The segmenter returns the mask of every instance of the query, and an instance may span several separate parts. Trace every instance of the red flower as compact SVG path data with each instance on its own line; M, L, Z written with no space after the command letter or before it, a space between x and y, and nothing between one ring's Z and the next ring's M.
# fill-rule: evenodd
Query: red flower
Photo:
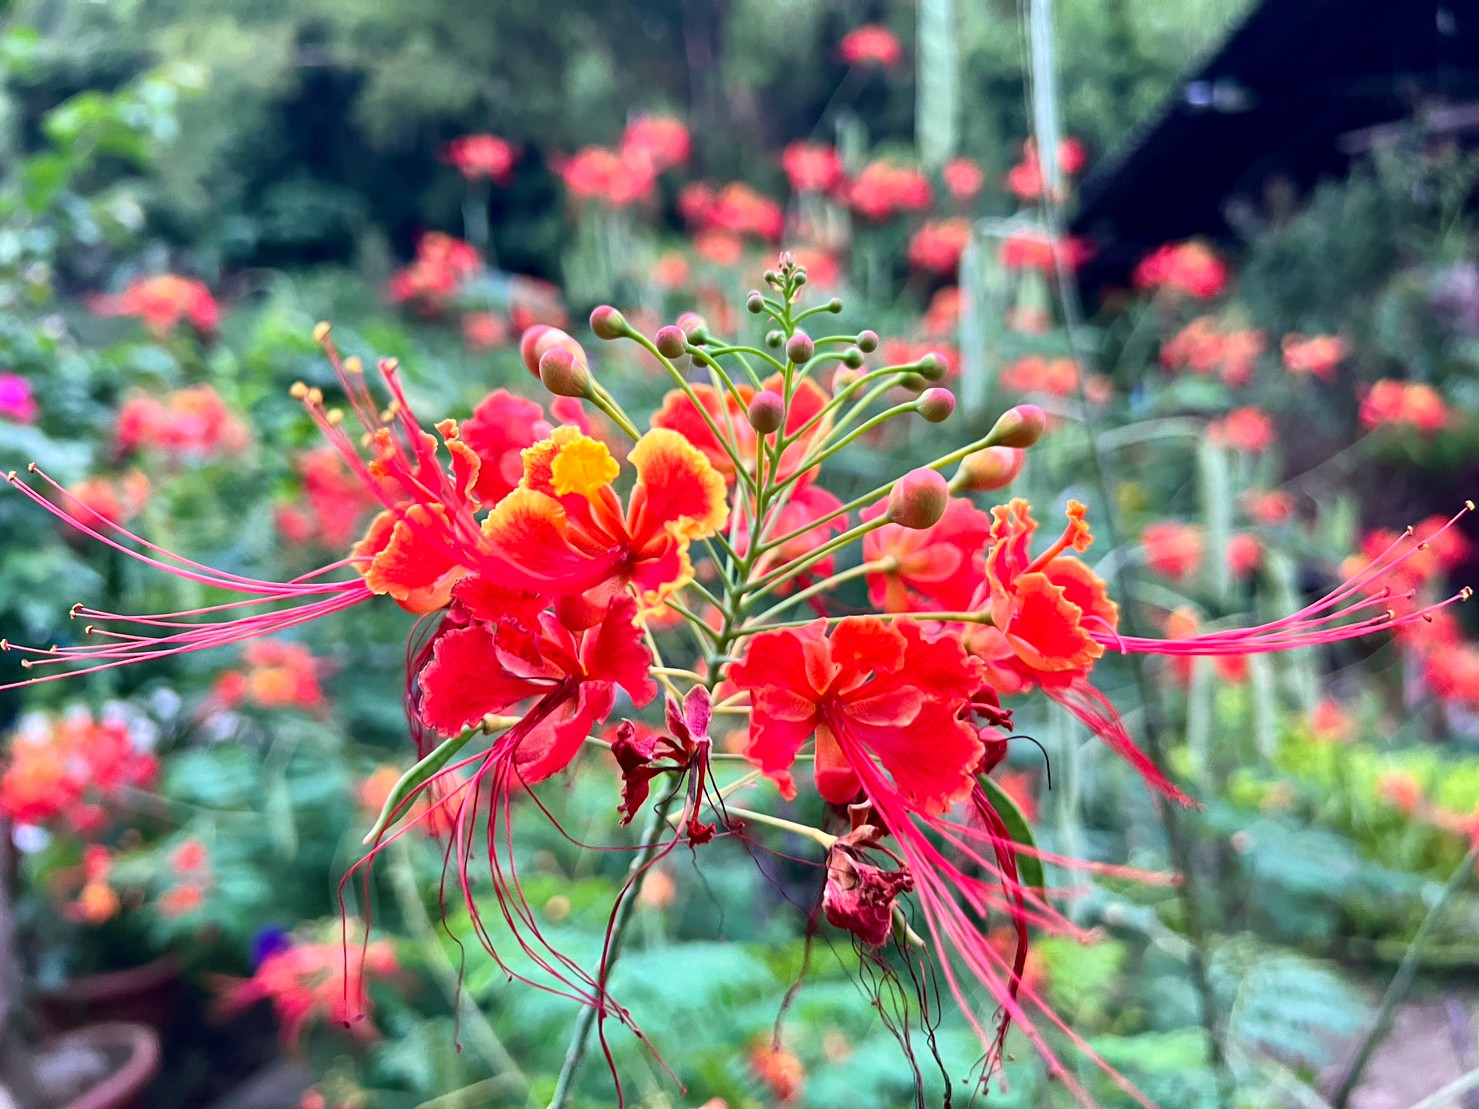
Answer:
M651 163L645 160L627 159L617 152L604 148L591 146L583 149L575 155L557 162L554 166L572 197L578 200L593 201L615 208L625 208L650 199L655 195L656 173Z
M501 185L508 181L517 156L514 147L505 140L492 134L479 133L461 136L448 143L445 152L445 159L452 164L469 180L490 180Z
M881 160L869 163L851 184L848 191L848 201L855 211L866 218L878 222L902 211L918 211L928 207L932 200L932 190L927 178L916 169L897 166Z
M840 185L843 178L841 162L835 149L822 143L799 141L787 145L782 152L782 164L793 189L799 192L828 192Z
M446 303L460 291L464 281L481 269L483 263L475 248L461 240L439 232L428 232L418 239L415 258L410 265L392 275L386 288L391 301L398 304L412 304L426 315L434 315L446 308Z
M856 28L848 33L841 41L838 52L841 60L850 65L876 65L887 68L895 67L902 60L902 47L893 32L884 26L875 24Z
M1273 445L1276 437L1276 430L1272 420L1266 413L1256 407L1246 406L1233 410L1221 419L1215 421L1208 427L1208 435L1211 442L1248 454L1260 454Z
M972 235L971 222L965 218L926 222L910 239L907 250L907 258L910 265L916 269L942 276L952 276L958 271L961 257Z
M318 662L305 646L270 639L259 639L248 644L242 653L246 671L228 671L216 684L216 696L229 707L247 701L264 708L293 707L309 711L323 708L324 698L317 676Z
M983 549L992 529L992 517L964 499L951 499L939 523L927 529L909 529L889 523L865 535L863 542L863 562L881 567L868 575L870 603L888 612L907 612L913 610L958 611L967 609L983 578L984 564ZM864 520L875 519L887 511L882 503L862 512Z
M792 789L790 771L801 745L816 735L814 773L818 790L827 801L844 804L857 800L864 766L876 759L893 778L894 787L912 809L936 815L969 793L985 748L975 728L961 719L984 673L953 639L927 641L918 627L906 621L894 626L874 617L852 617L838 623L829 637L825 620L804 627L759 633L750 639L740 660L729 669L729 680L750 694L752 710L748 757L786 789Z
M1332 380L1338 366L1350 354L1350 343L1338 336L1320 335L1307 338L1298 334L1288 334L1282 339L1281 346L1285 368L1292 374L1309 374L1326 381Z
M1208 299L1219 295L1227 286L1228 270L1226 265L1209 247L1199 242L1189 242L1162 246L1143 259L1134 272L1134 282L1137 288L1151 290L1165 290L1199 299Z
M605 446L572 428L563 427L524 452L524 475L518 486L495 505L481 527L493 550L517 569L520 588L570 595L597 589L604 596L628 583L637 588L645 608L652 609L693 577L688 552L689 542L715 534L728 519L725 480L700 451L677 432L658 426L641 437L628 456L638 474L625 511L611 486L620 469Z
M753 472L761 439L746 418L746 410L758 391L749 385L738 385L734 393L721 393L705 383L691 386L697 407L686 391L676 389L668 392L651 422L653 427L675 430L696 447L728 483L736 480L736 455L745 468ZM828 402L825 392L808 377L797 383L787 411L785 433L798 435L797 441L784 450L776 481L790 477L830 425L827 420L818 418ZM764 381L764 389L779 392L785 387L779 374Z
M985 176L979 165L970 159L961 156L950 160L943 169L942 173L947 189L955 200L963 204L968 203L978 195L984 186Z
M1451 415L1439 392L1430 384L1384 379L1374 383L1362 399L1360 407L1360 421L1365 428L1375 428L1386 425L1408 425L1424 435L1431 435L1450 425Z
M219 1000L225 1014L235 1014L263 1000L269 1001L280 1025L283 1040L288 1046L296 1043L313 1020L324 1020L350 1029L361 1039L373 1039L379 1033L364 1016L369 1006L366 977L386 977L398 969L393 949L387 941L367 942L352 959L345 950L356 950L352 944L336 941L321 943L295 943L264 958L252 977L230 987Z
M1004 388L1019 392L1037 392L1059 397L1070 397L1078 394L1081 374L1077 363L1071 358L1049 358L1034 355L1021 358L1003 368L999 376L999 382Z
M120 475L91 477L80 482L68 491L69 498L78 506L80 519L88 520L95 516L109 524L124 524L141 512L147 504L151 488L148 476L138 470L130 470Z
M1018 232L1005 239L1000 252L1000 261L1007 269L1036 269L1055 277L1059 258L1070 271L1075 270L1091 257L1091 250L1085 241L1074 237L1057 240L1043 233L1031 232Z
M279 528L290 541L299 544L312 542L329 549L343 550L363 531L366 516L377 504L376 498L354 475L338 452L331 447L322 447L300 453L294 464L302 485L302 504L283 505L278 508L277 520Z
M120 408L115 425L113 446L116 454L123 455L142 449L159 451L177 461L210 459L221 455L241 453L251 441L249 430L211 385L197 385L178 390L161 399L142 394L134 394Z
M1188 579L1198 572L1202 559L1202 533L1198 526L1177 521L1162 521L1147 525L1142 532L1142 546L1147 564L1158 573L1176 579Z
M784 227L784 215L779 205L743 183L735 182L727 185L715 196L701 217L706 229L740 235L748 234L767 241L779 241Z
M135 280L121 295L95 297L90 306L97 315L135 317L143 321L150 330L160 335L170 333L184 320L203 335L214 335L219 325L220 312L217 303L207 287L201 281L173 274L162 274Z
M623 161L631 165L646 167L654 176L688 161L691 149L691 139L686 125L676 118L661 116L637 116L626 126L620 145L620 155Z

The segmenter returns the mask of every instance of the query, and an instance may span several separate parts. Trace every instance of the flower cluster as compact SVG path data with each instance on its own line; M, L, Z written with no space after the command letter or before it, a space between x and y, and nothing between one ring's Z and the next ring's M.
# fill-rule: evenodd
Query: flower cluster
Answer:
M139 319L156 335L166 335L177 329L182 322L187 322L197 333L208 337L214 335L219 326L220 312L218 304L206 285L195 279L167 273L138 279L117 296L98 296L91 301L91 308L96 314L104 316L125 316Z
M583 343L552 326L530 328L519 345L526 368L556 400L548 408L497 389L464 420L420 421L392 359L380 362L381 399L357 359L341 357L324 324L315 333L337 377L336 398L302 384L292 390L378 511L343 559L284 583L217 570L158 549L117 524L88 530L144 562L234 597L194 612L128 617L77 606L87 625L81 642L50 648L17 648L34 681L146 662L271 635L381 598L423 618L408 648L405 700L416 748L398 782L383 773L365 787L368 800L383 798L364 866L400 835L434 825L447 833L447 861L483 947L508 975L637 1028L607 988L621 917L596 968L580 965L545 937L520 883L510 814L546 780L590 766L587 749L621 778L611 804L615 824L644 818L632 886L682 844L702 859L711 840L793 834L815 844L821 914L877 966L884 944L933 967L980 1039L993 1071L1012 1022L1051 1060L1046 1027L1064 1028L1026 969L1033 930L1080 934L1035 879L1043 860L1081 866L1033 847L998 772L1011 742L1014 699L1038 692L1091 730L1166 799L1191 803L1146 754L1092 676L1111 652L1233 659L1422 625L1462 595L1391 604L1427 547L1403 536L1306 609L1263 626L1147 638L1121 632L1121 606L1084 556L1093 543L1087 506L1069 499L1047 537L1027 499L979 505L973 495L1010 485L1049 419L1032 404L1009 408L985 434L963 435L929 463L843 500L836 457L896 420L948 423L955 409L943 359L928 351L894 362L874 332L813 336L808 323L841 308L835 300L803 308L808 273L788 254L745 302L768 330L761 345L720 338L697 316L645 331L605 305L590 316L596 338L635 344L672 383L654 413L639 420L602 383ZM340 949L300 944L269 958L237 998L271 997L291 1035L316 1011L343 1017L362 992ZM238 677L242 695L298 698L312 665L268 639ZM80 523L36 467L14 489L63 520ZM811 814L813 823L779 816L764 803L766 782ZM738 723L737 750L716 750L717 721ZM371 970L390 966L388 953L371 945ZM981 1016L982 993L1000 1008L995 1023ZM471 868L487 869L486 895L474 888ZM1088 1095L1063 1067L1061 1079L1085 1103ZM732 778L734 754L752 768Z
M141 452L157 453L173 461L203 461L242 452L251 442L250 430L214 388L208 385L197 385L180 389L161 397L140 393L130 396L118 410L113 431L113 451L119 457Z
M107 823L110 808L120 803L129 789L145 787L157 776L158 764L154 755L141 747L141 738L120 715L109 715L99 719L85 710L77 709L58 716L36 714L22 719L9 741L0 778L0 813L17 824L68 827L82 834L96 833Z

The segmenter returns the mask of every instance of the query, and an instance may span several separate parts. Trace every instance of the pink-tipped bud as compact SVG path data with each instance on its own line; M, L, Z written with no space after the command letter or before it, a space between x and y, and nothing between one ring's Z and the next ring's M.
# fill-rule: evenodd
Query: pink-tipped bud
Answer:
M1014 447L994 446L972 453L963 460L951 484L952 491L990 492L1005 488L1019 475L1025 462L1025 451Z
M593 394L593 380L584 356L578 357L563 347L556 347L545 352L539 361L539 378L549 392L558 396L585 398Z
M692 312L687 312L680 315L676 322L677 326L683 330L685 334L691 336L698 332L706 332L707 325L705 319L699 314Z
M1047 415L1040 407L1028 404L1016 406L1006 411L997 421L988 437L993 446L1024 448L1032 446L1041 438L1047 427Z
M614 340L625 336L629 330L629 326L620 312L612 306L602 305L593 310L590 317L590 328L597 337L603 340Z
M915 371L928 381L937 381L944 377L947 371L947 365L943 358L937 354L932 352L926 354L916 363Z
M763 390L754 396L748 407L747 416L750 425L764 436L780 429L785 418L785 406L783 398L772 390Z
M956 408L956 401L952 392L948 389L936 387L925 390L916 402L917 410L924 419L931 423L941 423L950 418Z
M545 325L535 325L524 332L520 340L520 354L526 367L533 376L540 377L540 363L545 353L553 349L564 349L583 364L588 360L583 347L571 336L562 330Z
M787 355L791 362L797 365L801 365L810 361L815 353L815 343L805 332L797 332L788 341L786 347Z
M909 472L899 479L890 495L887 506L887 517L890 522L909 529L922 530L933 526L943 517L949 500L949 492L946 480L939 472L924 467Z
M687 352L688 336L681 327L674 325L666 325L658 330L655 337L655 345L661 354L670 359L682 357Z
M860 332L856 339L856 343L859 349L866 353L870 353L878 349L879 343L879 337L876 332L869 330L865 330Z

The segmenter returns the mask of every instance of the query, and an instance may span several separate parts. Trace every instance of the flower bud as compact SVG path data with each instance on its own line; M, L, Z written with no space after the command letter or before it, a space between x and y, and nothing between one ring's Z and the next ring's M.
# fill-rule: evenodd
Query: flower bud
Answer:
M831 381L831 388L834 396L841 394L861 376L856 368L845 365L840 365L834 372Z
M1040 407L1033 405L1018 405L1006 411L997 421L988 437L992 445L1022 448L1030 447L1040 439L1047 427L1047 415Z
M746 302L747 310L753 314L759 315L765 310L765 303L763 295L758 291L752 291L749 295Z
M864 356L862 350L857 347L849 347L842 353L841 360L844 366L854 369L860 368L864 362Z
M597 337L603 340L614 340L625 336L629 330L629 326L621 313L610 305L601 305L593 310L590 317L590 328Z
M661 354L670 359L682 357L687 351L688 337L681 327L674 325L666 325L658 330L655 337L655 345Z
M751 426L763 435L777 431L783 424L785 413L785 406L783 398L773 390L764 390L755 395L748 406L747 417Z
M936 387L925 390L916 403L917 411L929 423L942 423L952 415L956 406L956 401L952 392L948 389Z
M943 516L949 501L948 483L939 472L926 468L919 468L909 472L899 479L891 493L887 505L887 517L890 522L909 529L922 530L935 525Z
M591 396L593 391L593 381L584 357L579 358L563 347L556 347L545 352L539 363L539 376L546 389L554 395L583 398Z
M566 350L577 360L584 364L587 360L583 347L571 336L562 330L545 325L535 325L524 332L520 340L520 353L527 370L536 377L540 376L539 364L544 354L555 348Z
M815 345L812 339L804 332L797 331L788 341L786 347L788 357L793 364L800 365L810 362L815 353Z
M1025 451L1019 448L995 446L972 453L963 460L951 484L952 491L990 492L1002 489L1016 479L1025 464Z
M774 349L779 349L785 342L785 338L784 333L778 330L772 330L766 333L765 339L766 345Z
M827 311L833 314L840 314L843 309L843 303L840 298L834 297L827 301L825 307Z
M931 352L921 357L914 368L917 373L929 381L938 381L945 375L947 368L945 361L938 354Z
M696 313L688 312L679 316L677 320L677 326L683 330L689 341L694 345L702 345L710 339L705 319Z
M879 338L876 332L869 330L864 330L858 334L856 341L857 347L865 353L870 353L876 350L879 345Z

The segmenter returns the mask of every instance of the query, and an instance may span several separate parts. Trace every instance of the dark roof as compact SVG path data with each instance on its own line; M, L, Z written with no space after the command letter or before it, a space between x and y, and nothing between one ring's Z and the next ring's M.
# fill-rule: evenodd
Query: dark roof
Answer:
M1223 237L1230 229L1225 214L1230 202L1245 197L1260 205L1266 184L1278 178L1303 191L1322 177L1345 172L1353 155L1379 137L1381 126L1410 117L1421 106L1456 105L1442 117L1454 131L1479 124L1472 107L1479 98L1479 0L1263 0L1207 59L1184 78L1157 114L1084 181L1070 230L1095 242L1097 255L1081 274L1087 287L1120 280L1137 259L1159 244L1195 236Z

